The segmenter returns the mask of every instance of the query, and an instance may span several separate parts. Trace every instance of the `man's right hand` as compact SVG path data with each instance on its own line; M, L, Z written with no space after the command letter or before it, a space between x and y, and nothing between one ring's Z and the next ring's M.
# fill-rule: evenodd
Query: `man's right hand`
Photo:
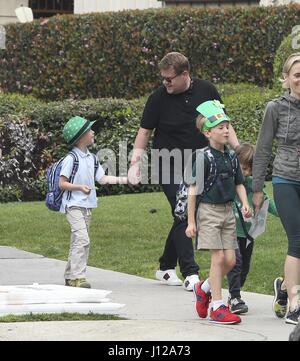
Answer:
M135 185L141 182L141 174L139 164L139 162L134 163L136 164L131 165L128 171L128 179L129 183Z

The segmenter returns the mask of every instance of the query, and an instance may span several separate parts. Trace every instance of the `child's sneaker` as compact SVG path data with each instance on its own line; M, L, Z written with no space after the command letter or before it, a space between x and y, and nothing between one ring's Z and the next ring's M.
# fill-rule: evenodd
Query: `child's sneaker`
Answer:
M201 286L203 282L199 282L194 285L195 304L195 308L197 313L200 318L205 318L207 317L208 309L211 297L211 293L210 292L206 293L201 289Z
M300 306L299 306L293 311L289 311L286 316L285 322L289 324L292 324L297 325L300 320Z
M176 273L175 269L167 269L169 270L161 271L162 270L157 270L155 275L156 279L157 279L168 285L173 286L181 286L182 284L182 282L178 277Z
M288 297L287 292L280 289L283 282L283 278L279 277L274 280L274 298L272 307L275 314L278 318L282 318L285 317L287 311Z
M84 278L81 278L77 279L73 279L75 280L67 279L65 281L65 285L68 286L74 287L87 288L91 288L91 284Z
M241 322L241 318L237 315L232 313L227 306L223 305L222 305L214 311L213 312L213 308L211 308L210 313L210 317L209 321L214 323L227 324L237 324Z
M237 298L229 298L228 301L228 306L230 310L230 312L236 314L240 314L247 313L248 311L248 307L245 303L240 297L235 297Z
M196 274L192 274L194 275L187 276L184 281L183 284L184 289L187 291L193 291L194 287L195 284L200 282L199 276Z

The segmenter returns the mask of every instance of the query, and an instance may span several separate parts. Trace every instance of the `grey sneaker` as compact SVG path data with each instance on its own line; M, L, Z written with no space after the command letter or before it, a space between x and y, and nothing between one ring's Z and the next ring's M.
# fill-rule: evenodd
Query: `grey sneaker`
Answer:
M279 277L274 280L274 298L272 307L275 314L278 318L284 318L286 314L287 310L288 298L287 292L280 289L283 281L283 278Z
M288 311L287 315L286 316L285 322L288 324L292 324L297 325L300 319L300 306L299 306L293 311Z
M247 313L248 311L248 307L243 300L239 297L235 298L229 298L228 302L228 306L231 312L232 313L236 314L240 314Z
M91 288L91 286L89 282L84 278L80 278L72 280L70 279L65 279L65 285L68 286L72 287L87 288Z

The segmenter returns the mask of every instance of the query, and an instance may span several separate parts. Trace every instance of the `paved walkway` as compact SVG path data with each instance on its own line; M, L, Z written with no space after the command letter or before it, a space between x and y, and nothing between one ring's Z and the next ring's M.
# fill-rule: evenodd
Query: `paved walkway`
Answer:
M110 299L114 302L127 304L120 315L127 320L109 321L78 321L7 323L0 323L0 340L66 340L145 341L186 341L219 340L287 340L294 326L285 324L283 320L275 318L271 309L273 296L244 292L243 296L249 307L249 312L242 317L242 324L229 326L212 324L207 320L202 320L195 314L193 292L187 292L181 287L172 287L164 285L157 281L121 273L90 267L88 267L88 278L94 288L111 290ZM22 251L8 247L0 247L0 285L8 285L40 283L63 284L63 275L65 262ZM224 297L228 297L225 290Z

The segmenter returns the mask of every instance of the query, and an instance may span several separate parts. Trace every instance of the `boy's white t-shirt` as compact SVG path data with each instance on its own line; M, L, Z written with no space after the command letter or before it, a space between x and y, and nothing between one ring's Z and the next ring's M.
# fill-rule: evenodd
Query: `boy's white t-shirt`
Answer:
M95 177L94 174L94 168L95 166L94 157L87 149L87 153L82 152L79 148L75 147L71 150L78 155L79 163L78 169L75 175L74 179L72 183L77 184L85 185L91 188L91 192L88 194L86 194L81 191L72 191L71 196L69 200L67 200L68 195L68 191L64 192L62 200L62 204L60 210L61 213L66 213L66 207L70 207L74 206L86 208L97 208L97 199L95 187L95 178L98 183L105 174L103 169L100 163ZM60 175L65 177L69 179L71 175L73 167L74 159L71 155L67 155L63 161Z

